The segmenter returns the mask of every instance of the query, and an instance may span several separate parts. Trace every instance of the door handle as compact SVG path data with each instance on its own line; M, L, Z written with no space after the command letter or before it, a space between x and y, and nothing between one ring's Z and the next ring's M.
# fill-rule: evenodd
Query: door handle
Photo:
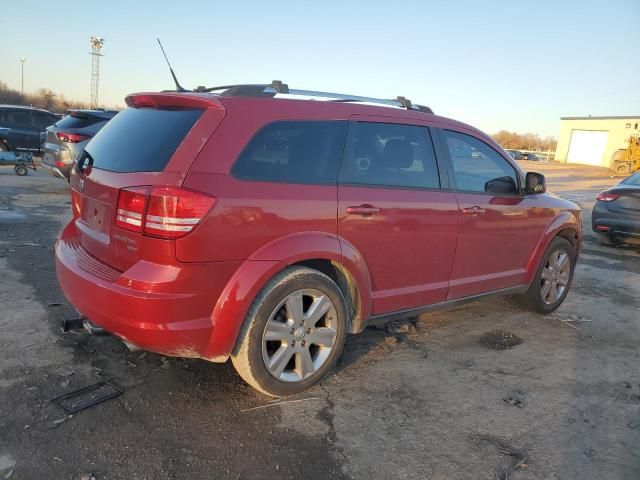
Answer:
M462 209L462 213L465 214L477 216L478 215L484 214L486 211L480 207L476 206L472 207Z
M380 212L380 209L367 204L364 205L347 207L347 214L361 215L365 216L369 216L374 214Z

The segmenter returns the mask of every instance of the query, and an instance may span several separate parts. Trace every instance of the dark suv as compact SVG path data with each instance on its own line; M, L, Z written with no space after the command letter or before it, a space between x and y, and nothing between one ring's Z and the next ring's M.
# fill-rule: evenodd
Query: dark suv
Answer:
M66 116L47 128L43 152L42 165L50 169L53 175L69 180L73 161L83 150L90 140L109 120L115 116L118 111L98 110L70 110Z
M582 234L582 221L576 204L546 193L543 175L524 172L491 138L471 126L439 116L402 98L392 101L289 89L278 81L270 85L223 87L215 93L173 92L133 94L126 98L127 106L89 142L71 175L73 217L56 244L57 277L67 298L85 317L134 346L168 355L224 362L231 358L239 374L255 388L274 397L296 394L317 383L337 361L348 333L360 333L367 326L490 295L516 294L523 304L545 315L561 305L570 287Z
M40 152L43 138L43 133L47 127L60 119L60 116L46 110L37 109L29 107L9 105L0 105L0 151L21 151Z

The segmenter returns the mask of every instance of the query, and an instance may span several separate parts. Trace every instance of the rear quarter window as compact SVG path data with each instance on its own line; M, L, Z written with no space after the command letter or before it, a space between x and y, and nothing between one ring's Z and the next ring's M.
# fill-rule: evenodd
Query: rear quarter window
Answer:
M200 109L174 109L128 108L119 113L100 130L84 148L93 159L93 167L116 172L157 172L162 171L186 135L204 111Z
M236 178L261 181L307 184L335 184L337 180L337 173L346 137L347 121L279 121L267 125L257 132L244 149L232 168L232 173Z

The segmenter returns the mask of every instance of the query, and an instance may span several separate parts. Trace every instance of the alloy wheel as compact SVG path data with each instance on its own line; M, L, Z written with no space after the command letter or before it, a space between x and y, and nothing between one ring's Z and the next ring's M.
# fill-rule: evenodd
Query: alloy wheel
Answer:
M569 283L572 265L569 253L563 249L559 249L553 251L549 256L541 274L541 282L540 291L543 302L548 305L553 305L561 299Z
M335 306L329 296L316 289L302 289L289 294L274 310L267 321L262 338L262 353L264 362L270 374L279 380L287 382L295 382L303 380L319 370L331 355L337 338L337 315Z

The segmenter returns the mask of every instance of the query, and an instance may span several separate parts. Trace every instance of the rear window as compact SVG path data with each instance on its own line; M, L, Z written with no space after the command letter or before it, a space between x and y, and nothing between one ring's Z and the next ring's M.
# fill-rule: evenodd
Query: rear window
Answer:
M91 115L84 114L72 115L68 115L54 123L57 128L70 129L83 128L104 120L104 119L96 117Z
M640 171L636 173L627 178L620 182L621 184L630 185L636 185L640 186Z
M116 172L157 172L162 171L181 142L200 116L203 110L197 109L164 110L141 108L128 108L119 113L104 126L92 139L84 149L93 157L93 167Z
M346 137L347 123L343 121L278 121L270 124L261 129L252 139L238 158L232 169L232 174L236 177L245 179L289 183L312 184L335 184L337 180L337 172Z

